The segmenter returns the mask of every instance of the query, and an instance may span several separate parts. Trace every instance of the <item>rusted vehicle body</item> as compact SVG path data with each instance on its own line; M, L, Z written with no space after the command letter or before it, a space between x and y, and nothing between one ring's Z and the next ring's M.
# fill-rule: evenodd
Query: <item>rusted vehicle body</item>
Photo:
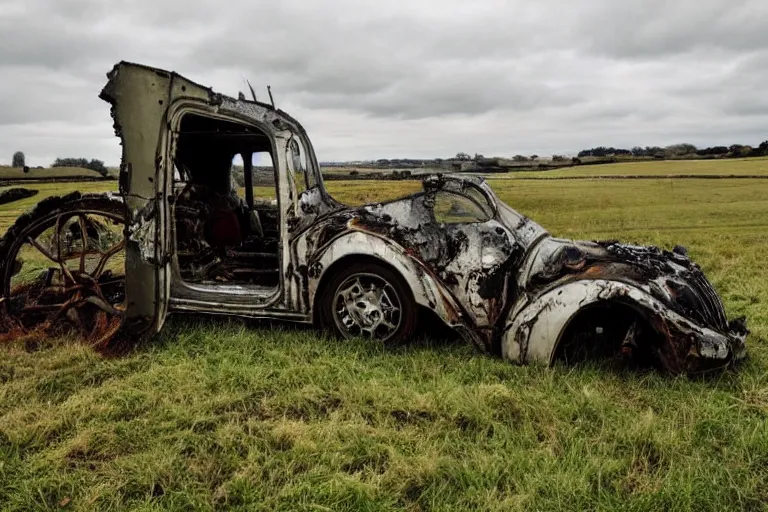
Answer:
M119 195L48 200L6 235L0 245L4 283L3 311L5 326L50 327L56 322L74 319L101 343L116 335L138 337L160 332L168 314L175 311L279 319L316 325L344 337L365 337L384 342L402 342L410 338L425 309L483 351L517 363L544 362L593 355L617 355L631 362L656 365L672 373L693 373L726 366L744 357L747 332L742 318L728 323L720 297L682 247L672 251L607 242L579 242L554 238L543 228L503 203L481 177L436 175L423 178L422 191L399 200L348 208L328 195L311 142L299 122L269 104L224 96L174 73L122 62L111 71L101 97L112 105L115 129L123 148ZM27 242L55 264L40 276L34 293L54 289L59 296L47 300L52 313L40 314L39 303L15 296L11 278L20 272L18 245ZM101 207L111 221L124 223L123 241L114 241L94 218ZM104 278L106 262L119 251L124 251L124 279L118 287L119 268ZM233 158L243 166L243 187L233 185ZM44 227L53 231L46 244L32 237ZM72 307L96 309L89 318L71 314ZM40 217L39 228L28 230L29 220ZM92 331L89 322L110 327ZM65 270L66 261L75 261L75 270Z

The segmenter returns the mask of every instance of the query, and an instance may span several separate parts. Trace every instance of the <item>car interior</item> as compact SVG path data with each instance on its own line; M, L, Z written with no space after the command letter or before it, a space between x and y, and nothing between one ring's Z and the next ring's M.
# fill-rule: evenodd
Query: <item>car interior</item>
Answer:
M279 280L279 236L276 174L272 159L273 148L269 136L252 126L187 113L181 120L174 162L174 191L173 210L177 261L182 278L185 282L199 284L218 284L227 283L265 287L277 287Z

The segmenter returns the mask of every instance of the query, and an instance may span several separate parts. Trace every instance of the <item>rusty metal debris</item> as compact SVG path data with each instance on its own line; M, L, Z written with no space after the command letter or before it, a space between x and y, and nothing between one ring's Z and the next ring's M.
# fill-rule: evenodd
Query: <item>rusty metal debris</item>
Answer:
M481 177L425 176L422 191L402 199L359 207L347 207L328 195L309 137L298 122L272 105L220 95L177 74L123 62L112 70L101 97L111 104L115 130L123 145L120 185L121 222L125 222L125 243L96 251L101 256L125 248L124 286L111 297L97 290L101 274L65 269L54 246L32 246L52 262L57 285L84 291L69 300L55 318L67 317L71 304L88 304L118 320L121 334L140 338L160 331L168 313L177 311L279 319L314 324L345 337L366 337L385 342L405 342L415 330L421 309L428 309L478 349L520 364L608 356L633 364L654 365L672 373L693 373L726 366L744 357L747 331L743 319L728 322L719 296L682 247L671 251L611 242L579 242L554 238L543 228L503 203ZM13 233L0 242L3 276L14 275ZM244 187L233 184L233 157L243 164ZM6 320L19 321L9 307L9 287L5 288L3 310ZM268 155L271 170L255 169L254 155ZM62 208L70 218L83 219L82 210ZM41 276L34 286L52 286L52 278ZM54 220L57 234L63 213Z
M75 194L62 198L51 198L43 201L30 213L21 217L0 243L0 255L2 259L3 295L0 311L4 330L16 336L33 333L45 335L74 331L96 346L101 346L108 342L120 327L124 306L124 266L120 257L125 245L122 233L122 203L117 197L85 196Z

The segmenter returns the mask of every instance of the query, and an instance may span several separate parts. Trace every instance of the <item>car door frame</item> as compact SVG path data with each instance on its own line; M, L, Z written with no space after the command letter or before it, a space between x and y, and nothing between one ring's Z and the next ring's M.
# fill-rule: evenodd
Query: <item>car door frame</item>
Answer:
M192 311L221 311L226 313L256 316L261 311L285 309L285 279L290 263L290 253L285 251L286 204L289 198L289 186L286 175L285 147L290 137L286 138L284 132L276 132L252 119L222 111L217 107L206 101L193 101L186 98L175 101L169 110L167 129L173 141L168 147L167 162L170 167L165 174L172 176L173 157L178 137L178 130L183 116L191 113L211 118L234 122L253 127L261 131L271 139L278 208L278 228L280 235L279 248L279 285L268 293L261 293L258 289L242 285L225 283L214 285L199 285L185 282L181 277L175 253L175 226L171 227L172 274L171 301L174 309ZM277 313L264 316L282 316Z

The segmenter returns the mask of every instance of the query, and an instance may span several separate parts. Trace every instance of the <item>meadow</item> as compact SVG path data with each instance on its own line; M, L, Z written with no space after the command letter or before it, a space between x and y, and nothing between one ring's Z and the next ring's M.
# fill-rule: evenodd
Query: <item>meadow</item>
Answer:
M760 510L768 503L768 234L768 179L528 180L518 174L492 177L490 183L501 199L561 237L686 246L723 296L729 316L747 315L752 333L748 340L750 358L742 367L705 380L617 370L595 363L569 367L516 366L480 354L455 339L423 336L396 350L360 341L339 342L305 328L230 320L173 317L158 338L119 357L103 357L82 344L65 339L36 343L12 342L0 348L0 507L4 510L166 510L465 510ZM418 189L419 182L329 182L328 189L339 200L355 204L394 197ZM42 193L24 203L0 208L0 232L24 208L50 194L62 192L61 186L35 185ZM767 174L765 159L718 168L714 174ZM650 162L618 173L669 175L668 162ZM65 184L81 190L95 190L105 183ZM611 174L610 165L593 170Z
M61 178L78 178L82 177L89 178L98 178L102 176L99 173L93 170L75 167L37 168L31 167L28 173L24 173L22 169L4 166L0 166L0 180L21 179L49 179L58 177Z
M586 177L649 176L758 176L768 176L768 157L745 159L691 160L644 161L594 165L587 165L548 171L528 171L509 173L503 176L510 178L553 178Z

